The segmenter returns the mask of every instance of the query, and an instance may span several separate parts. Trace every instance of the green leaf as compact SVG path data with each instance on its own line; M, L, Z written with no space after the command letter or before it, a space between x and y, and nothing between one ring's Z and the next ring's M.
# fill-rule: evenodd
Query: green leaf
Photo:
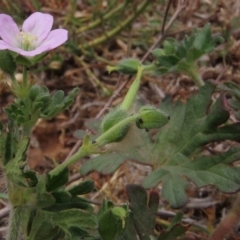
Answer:
M86 180L82 182L75 186L71 187L68 191L71 195L81 195L92 192L95 189L94 182L93 180Z
M102 154L92 159L91 159L84 163L79 172L83 175L95 170L104 174L108 174L113 172L122 164L126 161L130 159L141 159L141 157L138 152L133 150L132 152L130 151L125 153L119 152L108 152L104 154Z
M95 229L97 226L97 221L96 216L88 212L78 209L68 209L66 210L54 213L51 214L52 220L53 223L57 225L65 231L70 233L69 230L70 227L80 227L84 229Z
M17 65L13 57L8 50L0 50L0 69L4 72L10 75L11 76L13 76L17 68Z
M208 45L211 40L211 27L210 23L207 23L200 32L199 32L194 40L193 45L195 49L199 50L204 51L204 47Z
M167 39L163 45L163 49L157 48L152 53L156 60L154 63L156 68L154 70L155 74L163 74L172 72L181 73L188 75L192 77L190 73L193 72L192 66L196 66L196 61L204 54L212 52L214 49L218 40L221 42L222 40L221 38L217 39L213 38L211 32L211 24L206 24L200 31L196 29L193 30L190 36L186 35L183 41L179 42L173 39ZM194 72L197 72L197 67L195 67Z
M165 54L170 55L168 54L173 54L175 49L176 40L174 39L170 39L169 37L169 39L164 41L163 44L163 46Z
M8 195L5 193L0 193L0 199L4 199L7 200L8 199Z
M43 210L55 212L70 209L74 209L72 208L78 209L82 209L91 212L93 211L93 207L88 203L86 199L75 196L71 196L71 194L67 191L62 190L58 190L51 193L52 195L55 199L55 203L52 205Z
M150 236L155 234L152 232L154 231L156 214L158 208L159 200L159 194L155 191L150 191L149 196L147 196L146 190L140 186L132 184L131 185L127 185L126 190L128 198L130 203L129 207L131 211L129 216L126 222L126 228L122 236L117 239L131 240L135 240L137 235L141 240L150 240Z
M34 84L29 90L28 95L31 100L34 101L41 92L41 88L38 84Z
M193 182L197 187L202 187L206 185L214 185L220 190L227 193L231 193L240 189L240 168L229 165L240 158L240 149L233 148L226 152L215 156L206 156L200 154L202 147L211 142L227 140L237 140L240 136L240 128L239 124L232 124L224 125L227 121L229 117L224 98L220 96L214 104L211 104L211 96L215 86L210 82L200 89L199 93L190 98L186 104L179 102L174 104L167 100L161 106L163 110L170 113L171 117L170 123L163 127L157 136L155 144L152 149L150 162L155 165L156 170L146 177L143 184L147 188L152 188L162 181L162 194L170 203L172 207L177 208L182 207L187 201L187 196L185 192L189 185L189 181Z
M52 97L55 104L57 104L61 103L64 98L64 91L60 90L59 90L55 93L54 94Z
M104 213L99 220L99 232L101 236L104 240L112 240L116 238L123 230L125 226L123 224L121 217L115 214L112 209L110 209Z
M15 58L15 62L18 64L28 66L29 67L33 65L33 62L28 58L21 55L17 55Z
M152 51L152 55L156 58L160 57L164 55L165 55L165 51L164 50L160 48L157 48Z
M53 196L52 195L52 194L45 192L43 193L39 193L37 197L37 201L36 205L40 208L45 208L51 206L55 203L55 200Z
M58 175L54 176L48 175L47 186L46 185L47 191L49 191L50 192L59 188L66 184L68 182L69 172L68 168L64 168L66 169L63 169L63 171L61 171Z
M97 214L98 219L100 219L104 214L106 212L115 205L112 203L112 202L105 199L102 201L102 202L101 206Z
M136 74L138 70L139 65L140 66L141 66L141 62L139 60L132 58L126 58L128 59L124 59L118 62L117 66L114 67L108 66L107 69L109 73L113 71L118 71L125 74L131 74L129 75Z
M222 96L218 98L216 102L210 110L206 118L205 123L206 124L204 133L210 133L216 131L217 127L227 121L230 115L228 111L227 111L225 107L221 107L225 105L224 104L225 100L223 96Z
M161 56L157 58L157 65L159 65L161 67L170 68L174 66L179 62L179 58L174 55L163 55L165 56Z
M54 212L50 212L38 209L35 214L29 229L29 235L27 239L31 240L42 239L52 240L53 239L81 239L81 237L89 236L88 231L96 230L97 222L96 217L92 214L82 210L78 209L68 209L64 211Z
M44 239L49 240L55 239L57 237L61 237L65 236L63 234L58 227L53 225L52 221L50 221L50 217L49 214L39 209L33 214L30 220L29 218L28 235L28 240L40 240Z
M181 221L183 217L183 214L180 212L178 212L174 217L172 220L170 225L167 230L160 234L160 237L159 235L158 240L174 240L181 236L189 229L190 225L185 225L181 224Z

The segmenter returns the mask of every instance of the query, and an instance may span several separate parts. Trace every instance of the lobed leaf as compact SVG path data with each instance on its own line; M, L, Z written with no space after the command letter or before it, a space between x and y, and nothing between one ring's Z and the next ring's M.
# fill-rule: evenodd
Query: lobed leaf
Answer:
M189 185L189 182L193 182L197 187L202 187L210 184L214 185L220 190L227 193L231 193L240 189L240 168L229 165L240 158L240 150L236 148L231 149L224 153L214 156L206 156L198 154L203 146L213 141L220 141L228 139L235 140L239 139L240 135L240 128L239 124L221 125L227 122L229 114L226 108L225 101L223 97L218 98L214 104L211 104L211 96L215 86L211 83L208 83L200 89L199 93L189 99L186 104L178 102L174 105L168 100L162 106L163 110L170 112L171 118L170 123L161 129L156 138L155 145L152 150L154 154L150 161L159 167L145 178L143 185L147 188L152 188L162 181L162 194L170 203L175 208L182 207L187 201L187 196L185 192Z
M134 240L139 238L141 240L151 240L150 236L154 235L155 220L159 202L159 194L155 191L150 191L149 196L147 194L146 190L140 186L132 184L131 185L127 185L126 190L127 195L130 203L129 207L131 211L126 223L126 228L124 232L120 237L116 239L121 240Z

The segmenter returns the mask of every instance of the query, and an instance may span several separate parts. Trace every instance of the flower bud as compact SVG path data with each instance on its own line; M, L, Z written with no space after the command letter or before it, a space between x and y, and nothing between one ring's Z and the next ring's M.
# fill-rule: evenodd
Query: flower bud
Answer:
M118 107L108 113L104 118L101 124L101 128L103 134L104 133L112 127L128 116L127 111ZM120 128L116 131L112 133L112 134L108 136L108 139L106 139L106 143L117 142L119 142L124 139L129 129L129 124L126 125Z
M126 74L134 75L135 74L138 72L138 67L141 66L141 62L139 60L131 58L127 58L129 59L124 59L120 61L117 65L117 66L112 67L110 66L107 67L108 72L117 71Z
M162 111L152 106L143 106L139 111L139 117L136 122L137 127L141 129L145 129L147 130L157 128L159 128L165 125L166 125L170 118L171 117Z
M17 66L15 61L11 54L10 54L8 50L1 50L0 53L0 68L1 68L3 72L10 74L8 75L13 75L15 73Z

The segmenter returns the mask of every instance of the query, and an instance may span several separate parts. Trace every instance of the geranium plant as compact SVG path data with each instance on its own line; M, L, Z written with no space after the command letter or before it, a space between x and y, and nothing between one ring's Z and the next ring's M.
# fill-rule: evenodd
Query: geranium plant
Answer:
M162 185L162 195L173 208L182 208L188 199L186 191L192 181L198 188L211 184L224 192L231 193L240 189L240 169L231 164L240 157L239 148L231 148L226 152L215 156L202 154L201 148L211 142L227 140L239 141L239 124L228 123L230 117L226 96L221 94L215 102L212 102L212 95L217 86L210 82L205 83L198 77L196 60L203 54L213 50L215 42L210 33L210 26L206 25L201 32L196 31L181 43L175 41L165 42L163 49L156 49L153 53L156 58L152 64L145 65L134 59L123 59L116 67L107 67L110 72L114 70L129 74L137 74L122 102L116 107L110 110L99 124L99 135L92 141L87 133L81 147L68 159L45 174L40 174L29 168L27 155L32 128L39 118L51 119L72 104L78 92L77 87L67 94L60 90L52 95L47 88L32 83L28 77L28 67L40 61L48 52L64 43L68 37L67 31L63 29L52 30L53 20L52 15L36 12L24 21L21 31L12 18L5 14L0 14L0 68L9 75L12 81L11 90L16 97L12 103L4 109L9 121L7 125L0 124L0 157L6 180L8 198L11 205L7 240L26 239L31 240L78 239L95 240L99 239L108 240L132 240L136 239L149 240L173 239L182 235L190 226L181 224L183 214L177 213L170 226L159 234L154 233L155 217L159 202L159 194L157 190L151 190L148 194L144 188L154 188L160 181ZM93 180L86 180L75 186L68 187L69 166L93 153L97 156L85 162L80 171L83 175L95 170L105 173L112 173L125 161L133 159L143 164L152 165L153 171L143 180L143 186L129 185L125 188L130 203L118 206L107 200L103 201L97 214L89 202L81 196L94 190ZM182 71L192 77L201 88L185 104L179 101L174 103L169 99L159 106L144 105L135 109L134 104L140 85L143 74L163 72ZM15 78L16 69L19 64L23 65L23 83L18 83ZM233 98L229 105L238 102L238 89L232 92ZM122 150L121 145L126 143L134 132L135 139ZM156 135L150 135L149 130L162 128ZM190 48L194 54L190 56L187 52Z

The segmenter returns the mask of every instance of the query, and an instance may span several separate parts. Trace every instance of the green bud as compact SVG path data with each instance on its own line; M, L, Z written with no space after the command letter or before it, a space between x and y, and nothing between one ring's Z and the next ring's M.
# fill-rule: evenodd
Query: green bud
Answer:
M127 111L118 107L109 112L104 118L101 124L101 128L103 134L104 133L112 127L128 116ZM107 138L109 139L106 139L106 143L117 142L118 142L122 141L128 132L129 128L130 125L128 124L124 126L116 131Z
M108 72L111 73L113 71L117 71L126 74L134 75L135 74L138 72L138 67L142 65L140 61L136 59L130 58L126 59L124 59L120 61L117 65L117 66L112 67L110 66L107 67Z
M147 130L152 129L159 128L167 124L170 118L171 117L162 111L152 106L143 106L139 111L139 117L136 122L137 127L141 129L145 129Z
M13 75L16 70L17 66L15 61L11 54L10 54L8 50L1 50L0 53L0 68L1 68L3 72L10 74L8 75Z

